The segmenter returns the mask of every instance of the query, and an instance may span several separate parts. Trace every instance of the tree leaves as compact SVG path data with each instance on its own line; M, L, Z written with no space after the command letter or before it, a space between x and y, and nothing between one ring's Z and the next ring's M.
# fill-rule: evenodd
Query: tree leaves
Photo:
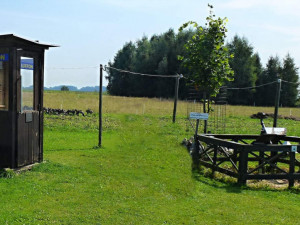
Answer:
M228 19L214 18L215 16L210 9L210 15L206 18L208 27L199 26L196 22L190 21L182 25L179 29L180 33L189 26L196 28L195 33L192 38L185 44L186 56L179 56L178 59L182 60L184 66L190 70L190 79L195 81L195 84L205 90L212 95L216 95L219 89L224 83L224 82L233 80L233 71L229 65L229 59L234 57L229 53L224 43L227 30L225 26ZM214 7L208 4L208 8L212 9Z
M169 75L182 74L186 75L186 69L181 66L182 61L184 58L184 44L189 40L190 40L195 32L194 30L188 29L177 34L175 34L174 30L171 29L164 33L159 35L154 35L150 38L144 37L134 42L127 43L119 50L114 59L109 65L113 67L134 72L150 74L156 74ZM152 97L164 97L168 98L174 96L175 79L169 78L155 78L143 77L136 75L131 75L112 70L109 70L108 81L108 90L110 94L125 96ZM187 93L187 87L185 84L185 80L180 81L180 90L179 95L181 98L185 98Z

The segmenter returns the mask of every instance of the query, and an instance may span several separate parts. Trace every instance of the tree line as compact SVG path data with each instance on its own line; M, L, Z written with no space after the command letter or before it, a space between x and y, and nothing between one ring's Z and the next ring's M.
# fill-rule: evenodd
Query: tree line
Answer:
M113 62L109 62L109 66L112 67L145 74L166 75L187 74L187 70L181 66L181 62L178 58L178 55L184 55L184 44L190 39L193 34L191 30L184 32L176 33L171 29L160 35L154 35L150 38L144 37L134 43L130 42L126 43L123 48L119 50L114 58ZM162 78L141 76L120 72L112 69L108 69L108 84L107 89L110 94L115 95L145 97L162 97L166 98L173 97L174 95L175 78ZM179 97L184 99L187 95L187 88L185 80L181 80L179 89L180 91Z
M236 36L226 44L228 51L235 57L229 58L229 64L234 73L234 81L227 81L225 85L229 88L227 96L227 100L229 104L247 105L258 105L271 106L275 103L276 83L264 86L260 86L281 79L289 82L282 82L280 106L295 106L298 96L298 69L293 58L288 53L282 61L276 56L270 56L265 66L262 65L259 55L245 37ZM184 46L194 36L195 32L193 29L183 30L177 33L171 29L164 33L159 35L154 35L149 38L143 37L135 42L127 42L117 53L112 62L108 62L110 67L146 74L168 75L183 74L187 79L180 79L179 98L184 99L188 98L190 85L189 78L191 75L189 69L183 66L183 61L177 56L186 57L187 52ZM107 89L110 94L124 96L151 97L158 97L171 98L174 96L175 78L166 78L148 77L124 73L108 68L108 85ZM230 88L256 87L252 89L230 90Z
M289 82L282 82L281 92L280 105L285 106L295 106L298 96L298 69L293 59L288 53L282 61L281 61L278 56L270 56L265 67L262 64L258 53L255 53L253 48L249 43L246 38L242 38L236 35L231 42L227 44L230 52L235 55L230 61L230 65L234 72L234 81L229 82L225 85L229 88L258 87L252 89L228 90L228 101L230 104L247 105L273 106L275 101L275 95L277 87L275 82L279 79ZM264 85L264 84L272 83L268 85Z

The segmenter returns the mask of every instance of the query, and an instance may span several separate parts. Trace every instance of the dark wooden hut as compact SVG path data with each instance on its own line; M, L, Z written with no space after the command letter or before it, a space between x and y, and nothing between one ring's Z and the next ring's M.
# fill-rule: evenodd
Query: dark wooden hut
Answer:
M44 76L44 51L50 47L58 47L59 46L40 43L37 41L33 41L10 34L0 35L0 168L16 168L43 161L43 98Z

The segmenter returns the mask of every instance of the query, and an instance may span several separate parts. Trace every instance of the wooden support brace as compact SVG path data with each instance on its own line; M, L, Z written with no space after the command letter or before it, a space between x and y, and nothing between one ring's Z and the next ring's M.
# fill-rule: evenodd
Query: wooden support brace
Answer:
M215 146L214 144L213 148L214 152L213 159L213 166L212 173L213 177L215 173L215 169L217 166L217 158L218 150L218 146Z

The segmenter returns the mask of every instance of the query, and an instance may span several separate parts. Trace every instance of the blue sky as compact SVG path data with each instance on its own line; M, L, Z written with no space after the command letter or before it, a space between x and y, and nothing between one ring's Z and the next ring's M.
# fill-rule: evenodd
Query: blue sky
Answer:
M53 44L57 44L62 47L50 49L46 54L45 87L63 84L74 85L79 87L97 85L99 81L99 73L98 68L86 68L87 67L94 67L112 60L117 51L128 41L135 41L144 35L149 36L162 33L173 27L175 31L185 22L191 20L196 21L200 24L204 24L208 11L207 3L213 4L215 14L220 17L225 17L229 19L228 26L228 41L236 34L246 37L261 57L264 65L271 55L277 55L282 59L288 52L294 58L298 67L300 62L300 1L294 0L214 0L210 1L196 0L98 0L53 0L49 1L43 0L24 0L8 1L2 0L0 11L2 19L0 21L0 34L12 33L30 39ZM72 68L82 67L87 69L53 69L56 68Z

